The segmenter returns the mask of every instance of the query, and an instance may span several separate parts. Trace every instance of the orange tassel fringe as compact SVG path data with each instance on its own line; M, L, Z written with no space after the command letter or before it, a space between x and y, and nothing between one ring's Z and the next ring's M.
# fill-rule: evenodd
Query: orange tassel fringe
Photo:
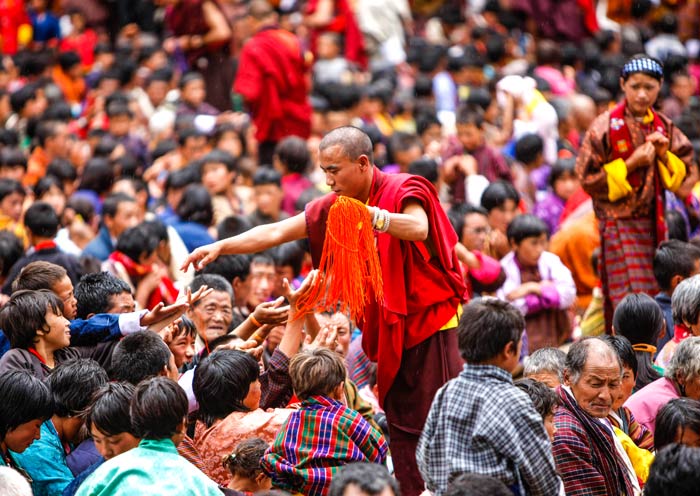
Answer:
M349 197L339 196L329 210L324 245L319 267L319 275L310 291L297 301L297 315L302 316L306 313L320 311L339 311L349 314L354 321L362 317L371 292L379 302L383 300L383 289L382 274L372 226L372 218L365 204Z

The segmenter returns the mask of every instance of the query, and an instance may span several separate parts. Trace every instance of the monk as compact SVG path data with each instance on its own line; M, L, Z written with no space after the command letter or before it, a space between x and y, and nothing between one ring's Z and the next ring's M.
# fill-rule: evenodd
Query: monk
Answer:
M436 391L447 381L458 374L463 364L458 351L456 328L465 290L455 249L457 237L440 205L435 188L422 177L405 174L386 175L373 165L372 145L368 136L358 128L347 126L330 131L320 143L320 165L332 192L307 204L305 212L274 224L261 225L242 234L197 249L186 260L185 267L192 263L198 269L224 254L255 253L292 240L308 237L314 265L318 265L323 247L328 211L338 195L348 196L366 204L373 217L376 209L380 209L374 228L384 284L384 301L380 304L373 301L367 305L363 320L358 323L363 332L363 347L370 359L377 362L379 395L388 419L395 470L404 494L411 496L422 493L423 483L415 461L416 445Z

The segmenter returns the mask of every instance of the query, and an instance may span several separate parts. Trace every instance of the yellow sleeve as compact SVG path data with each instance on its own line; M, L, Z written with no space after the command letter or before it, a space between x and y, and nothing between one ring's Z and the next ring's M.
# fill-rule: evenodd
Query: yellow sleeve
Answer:
M608 192L608 197L609 201L614 202L626 196L633 190L627 179L627 170L626 165L623 159L619 158L609 163L608 163L603 166L607 176Z
M646 482L649 474L649 470L651 465L654 460L655 456L652 452L638 447L634 443L630 437L621 430L616 427L614 427L615 434L620 441L631 462L637 476L642 482Z
M665 187L672 192L678 191L686 175L686 167L683 161L670 151L667 151L667 165L663 164L661 161L657 161L660 177Z

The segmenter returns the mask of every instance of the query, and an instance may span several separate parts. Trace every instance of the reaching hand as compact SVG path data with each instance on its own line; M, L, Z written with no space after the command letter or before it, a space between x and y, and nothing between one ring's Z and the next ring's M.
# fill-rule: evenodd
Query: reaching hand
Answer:
M318 279L320 276L318 270L311 270L297 290L293 290L287 279L283 279L283 289L284 295L289 302L289 306L290 314L295 315L297 308L296 304L300 297L308 295L319 281Z
M280 297L273 301L260 303L254 310L253 316L259 323L275 325L283 324L288 320L289 306L280 306L284 301L284 297Z
M201 270L203 267L212 262L221 255L221 247L217 242L198 248L191 253L180 268L185 273L191 264L195 270Z
M333 325L326 325L321 328L321 330L311 344L312 347L319 347L326 348L332 351L335 351L337 344L337 326Z

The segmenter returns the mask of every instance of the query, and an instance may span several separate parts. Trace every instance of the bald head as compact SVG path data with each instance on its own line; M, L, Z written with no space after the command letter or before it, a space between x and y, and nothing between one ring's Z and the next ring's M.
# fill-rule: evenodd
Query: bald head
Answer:
M339 145L346 157L353 161L358 159L362 155L367 156L370 163L373 163L372 143L368 135L359 128L352 126L344 126L335 129L326 134L319 144L319 151L322 152L327 149Z
M571 103L571 114L577 129L584 132L588 129L597 115L597 109L594 101L590 96L578 93L571 96L570 105Z
M248 9L248 15L259 21L266 19L276 13L275 12L272 6L265 0L251 0Z

